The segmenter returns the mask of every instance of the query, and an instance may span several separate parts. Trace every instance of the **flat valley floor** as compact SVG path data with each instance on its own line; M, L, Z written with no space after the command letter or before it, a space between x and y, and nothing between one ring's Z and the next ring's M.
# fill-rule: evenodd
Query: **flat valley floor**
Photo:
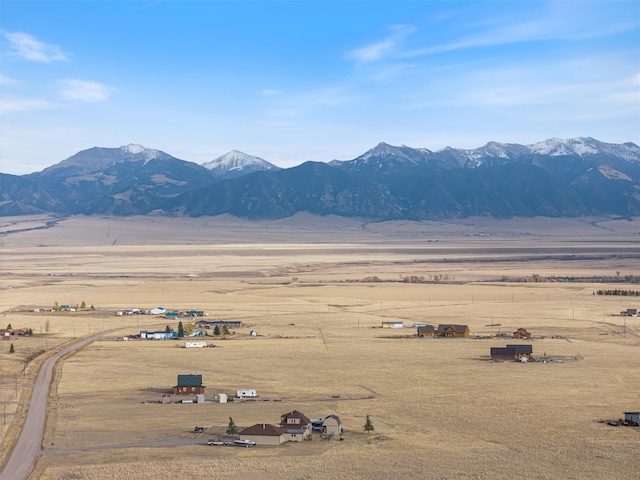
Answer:
M640 307L640 297L596 295L600 289L640 290L640 219L466 219L457 221L365 223L356 219L298 216L277 221L253 222L226 217L187 219L180 218L6 217L1 220L0 327L31 328L33 336L0 341L0 460L3 466L22 426L34 378L45 355L76 339L104 331L103 337L58 362L51 388L42 453L30 478L43 480L192 478L263 479L626 479L640 479L640 428L610 426L599 420L617 420L626 412L640 411L640 317L622 317L619 312ZM320 439L271 447L239 448L202 445L208 437L224 434L231 416L240 429L259 423L278 424L281 415L294 409L313 419L335 414L343 421L344 439ZM217 348L182 348L185 340L121 341L125 336L177 327L178 320L149 315L115 315L126 308L150 309L161 305L169 311L204 310L208 319L239 320L243 323L225 336L204 338ZM158 404L180 374L200 373L207 388L205 404ZM491 363L489 349L509 343L532 344L534 357L548 361ZM469 325L470 338L416 338L416 323ZM259 399L222 404L212 401L218 393L232 394L240 388L256 389ZM503 338L522 326L533 334L532 341ZM86 305L81 311L50 312L55 304ZM376 430L370 436L362 430L368 414ZM383 328L384 322L402 322L405 328Z

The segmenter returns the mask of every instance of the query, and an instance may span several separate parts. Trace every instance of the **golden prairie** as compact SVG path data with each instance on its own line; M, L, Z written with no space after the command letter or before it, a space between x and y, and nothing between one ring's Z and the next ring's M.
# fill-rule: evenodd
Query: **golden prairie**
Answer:
M369 224L353 220L300 216L275 222L245 222L227 217L202 219L96 218L73 217L45 230L32 230L42 218L2 220L2 324L32 328L34 337L13 339L16 352L10 355L7 340L0 345L0 395L3 402L2 452L15 440L39 357L35 355L79 337L105 330L105 336L58 363L51 392L42 454L38 459L32 479L175 478L358 478L509 479L517 475L533 478L634 479L640 476L637 454L640 444L638 428L608 426L597 421L640 410L640 319L620 316L620 311L639 306L640 298L594 295L601 287L638 290L640 222L611 219L529 219ZM224 433L230 416L241 429L256 423L278 423L281 414L296 409L313 418L337 414L345 427L344 441L333 439L250 449L190 444L196 424L208 428L202 437ZM142 330L177 329L177 320L147 315L115 316L117 310L158 306L171 310L202 309L212 318L243 321L227 338L205 338L217 348L192 349L178 348L184 341L117 341ZM260 401L184 405L155 403L182 373L202 373L207 399L242 388L256 388ZM545 363L493 363L488 360L490 348L520 341L495 336L513 333L520 326L531 331L534 356L556 359ZM415 338L416 328L381 328L388 322L469 325L471 338ZM55 303L96 307L78 312L33 312L38 308L50 308ZM368 414L376 428L371 440L362 430ZM423 283L402 283L407 276L422 277Z

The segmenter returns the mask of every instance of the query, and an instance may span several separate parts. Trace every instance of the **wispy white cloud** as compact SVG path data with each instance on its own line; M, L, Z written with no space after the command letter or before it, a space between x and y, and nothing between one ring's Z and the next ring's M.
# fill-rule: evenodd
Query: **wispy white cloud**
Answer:
M62 87L59 92L62 97L68 100L77 100L87 102L99 102L108 100L109 96L116 89L97 82L75 79L67 79L60 81Z
M59 47L42 42L38 40L34 37L26 33L20 32L2 32L2 36L9 42L11 53L15 56L26 60L44 63L48 63L56 61L64 61L68 60L69 54Z
M3 98L0 104L0 114L3 114L15 112L24 112L47 109L55 108L58 106L54 103L46 100L34 98Z
M272 105L268 113L271 117L280 118L288 118L299 117L306 114L314 109L322 107L335 107L343 105L351 101L352 97L344 87L340 86L330 86L292 95L285 98L281 96L277 96L277 103Z
M396 51L406 37L415 31L414 27L410 25L395 25L390 27L391 33L386 37L380 41L351 51L348 56L362 62L367 62L376 61L381 59Z
M606 20L606 14L600 16L597 11L577 11L567 6L570 2L549 2L553 6L550 10L539 13L537 17L524 20L515 20L507 16L500 19L495 19L492 25L484 23L468 26L469 33L454 41L431 45L399 53L399 56L408 58L467 49L508 45L525 42L559 40L576 41L602 37L627 32L640 27L640 21L632 18L621 22L618 17L612 22Z
M11 78L0 74L0 85L9 85L17 83L17 81Z

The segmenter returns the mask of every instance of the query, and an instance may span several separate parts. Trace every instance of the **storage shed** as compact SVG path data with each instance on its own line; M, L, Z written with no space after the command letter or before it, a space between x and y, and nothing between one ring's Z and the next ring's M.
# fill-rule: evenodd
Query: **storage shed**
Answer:
M343 432L342 426L340 418L336 415L333 414L326 417L323 422L322 427L322 432L328 436L341 435Z

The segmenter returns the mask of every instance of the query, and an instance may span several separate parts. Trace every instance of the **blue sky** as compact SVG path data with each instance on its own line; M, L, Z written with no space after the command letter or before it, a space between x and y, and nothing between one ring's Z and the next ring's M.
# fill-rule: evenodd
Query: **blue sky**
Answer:
M162 150L181 159L202 163L236 149L286 168L308 161L351 160L380 142L437 150L445 147L476 148L490 141L528 144L554 137L590 136L609 143L640 142L640 2L634 1L346 1L107 1L3 0L0 9L0 172L22 174L38 171L92 146L117 147L133 143Z

